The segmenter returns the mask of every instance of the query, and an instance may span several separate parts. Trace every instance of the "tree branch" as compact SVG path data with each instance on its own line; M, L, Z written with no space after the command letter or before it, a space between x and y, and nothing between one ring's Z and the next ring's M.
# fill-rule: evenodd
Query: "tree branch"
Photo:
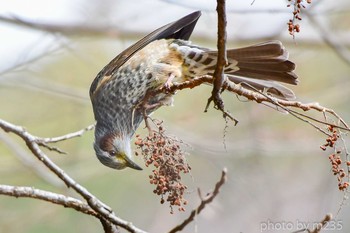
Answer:
M216 8L218 15L218 35L217 46L218 50L216 67L213 76L213 87L212 91L211 96L208 100L206 105L205 112L207 112L211 102L214 101L214 107L222 112L224 118L229 118L235 122L235 125L239 122L234 118L227 112L225 111L224 107L224 103L221 97L222 86L225 80L224 69L227 65L226 46L226 40L227 36L226 29L227 22L226 17L226 5L225 0L217 0L217 8Z
M81 137L85 132L93 130L95 126L95 124L93 124L86 127L85 128L75 132L60 136L56 137L48 138L37 138L37 141L41 143L54 143L66 140L77 137Z
M1 194L18 198L32 198L41 200L66 207L74 209L85 214L91 215L98 218L98 213L95 211L88 205L80 200L67 196L59 194L38 189L31 187L0 185L0 194Z
M114 214L111 208L102 202L92 194L85 188L79 184L52 161L49 158L40 148L40 146L37 141L38 137L32 135L26 131L23 127L17 126L5 121L0 119L0 128L7 132L11 132L19 136L25 141L27 146L36 157L57 176L70 188L74 190L84 198L87 202L89 206L101 216L105 219L118 226L122 227L130 232L141 233L146 232L134 226L133 224L118 217Z
M196 209L192 210L192 211L188 218L186 219L180 224L175 227L168 232L170 233L174 233L183 230L189 223L193 221L196 215L197 215L204 209L207 204L211 203L214 199L219 193L221 187L223 186L227 179L227 170L225 167L222 171L220 179L216 184L214 189L212 193L206 194L208 195L204 197L200 196L201 200L201 202L200 204Z
M334 116L340 123L340 125L336 125L329 122L321 121L311 117L305 115L290 109L286 111L288 111L302 116L313 120L321 124L328 125L338 128L343 130L350 131L350 128L346 122L333 110L320 105L319 103L303 103L298 101L294 101L284 100L272 97L265 94L259 91L248 90L241 85L230 82L224 82L223 87L226 91L245 97L249 100L254 101L258 103L269 103L277 107L276 109L283 107L287 108L291 107L305 111L313 110L324 113L328 113ZM173 83L173 85L166 90L162 87L156 90L155 90L154 94L163 92L165 93L169 92L174 93L178 90L189 88L191 89L196 87L204 83L213 84L213 78L208 75L204 75L206 76L199 77L180 83Z

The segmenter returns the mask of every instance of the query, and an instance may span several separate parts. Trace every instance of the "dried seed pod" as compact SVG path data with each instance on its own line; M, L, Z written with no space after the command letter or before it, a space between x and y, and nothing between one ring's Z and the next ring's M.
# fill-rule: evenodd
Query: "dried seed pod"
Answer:
M152 136L148 136L143 139L138 135L135 145L142 152L138 153L144 157L146 166L153 166L152 175L149 174L150 184L155 185L154 193L161 196L160 202L162 205L165 201L169 203L172 214L173 212L173 206L178 206L180 211L186 210L181 206L187 204L187 201L183 198L187 186L184 185L181 180L181 173L189 173L191 167L186 163L185 153L180 146L181 142L175 138L170 137L165 134L165 130L161 122L154 122L158 129L152 132Z

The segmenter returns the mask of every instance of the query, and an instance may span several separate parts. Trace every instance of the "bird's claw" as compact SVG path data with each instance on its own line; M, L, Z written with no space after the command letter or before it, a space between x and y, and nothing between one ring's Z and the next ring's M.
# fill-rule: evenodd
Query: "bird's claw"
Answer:
M170 92L171 90L171 86L172 88L173 84L172 82L175 77L176 76L172 73L171 73L164 84L163 87L164 88L166 92Z

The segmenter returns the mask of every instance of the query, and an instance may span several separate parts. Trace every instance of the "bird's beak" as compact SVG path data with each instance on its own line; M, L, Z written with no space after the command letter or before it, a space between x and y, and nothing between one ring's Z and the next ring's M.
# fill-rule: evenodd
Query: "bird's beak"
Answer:
M123 158L125 162L125 164L126 166L137 170L143 170L142 168L133 161L125 154L124 156L123 154Z

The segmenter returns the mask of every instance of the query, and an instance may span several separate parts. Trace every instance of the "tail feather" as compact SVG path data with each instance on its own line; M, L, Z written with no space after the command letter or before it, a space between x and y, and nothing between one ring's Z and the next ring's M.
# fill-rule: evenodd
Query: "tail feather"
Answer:
M229 81L233 82L236 84L238 84L247 89L255 91L258 90L262 92L267 93L274 96L279 98L282 99L292 100L296 98L294 92L288 88L278 83L271 81L252 79L237 76L231 75L227 75Z
M230 71L225 72L229 74L233 74L237 76L248 77L254 79L270 80L275 81L287 83L296 85L298 82L297 75L293 72L295 68L295 64L287 59L289 55L287 51L279 41L271 41L264 43L255 45L243 48L237 49L228 50L227 53L228 61L238 61L237 65L239 70L231 73Z
M281 72L266 70L255 70L253 66L251 69L244 68L234 72L234 75L245 77L248 77L254 79L258 79L276 81L295 85L298 83L297 76L292 72Z
M239 61L239 68L242 69L249 69L253 67L254 67L254 70L274 71L277 72L284 72L293 71L295 68L295 64L292 62L288 60L281 62L272 62L274 61L269 62L265 60L264 61L258 60L255 62L251 62Z
M282 99L295 99L295 95L292 90L276 82L279 82L296 85L298 82L298 76L293 72L295 68L295 64L288 60L289 54L280 41L271 41L247 47L236 49L227 50L227 55L229 64L236 63L238 69L232 69L228 66L225 70L229 80L237 84L239 84L248 89L262 91Z
M228 65L225 67L224 71L230 81L235 83L239 83L246 88L253 89L257 89L261 91L265 91L270 94L283 99L294 99L295 95L291 90L276 82L278 82L296 85L298 82L298 77L294 72L295 64L287 59L289 54L280 41L271 41L263 43L254 45L247 47L227 50ZM217 52L196 46L184 41L177 40L173 42L174 46L179 52L183 54L185 69L183 70L184 74L188 79L196 76L209 75L213 74L216 66L217 56Z
M279 41L270 41L268 42L262 43L246 47L235 49L227 50L227 56L235 60L248 61L253 61L262 59L266 59L273 58L273 60L279 60L283 61L287 59L288 59L288 53L284 48L281 42Z

